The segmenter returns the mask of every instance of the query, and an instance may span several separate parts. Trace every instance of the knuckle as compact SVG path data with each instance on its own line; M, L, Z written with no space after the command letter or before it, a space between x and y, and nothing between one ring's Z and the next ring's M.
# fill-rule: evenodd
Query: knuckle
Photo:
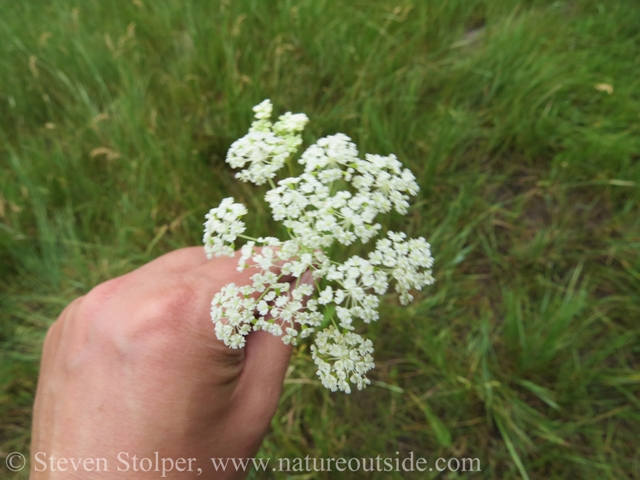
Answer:
M92 288L83 298L80 306L83 316L91 315L103 310L118 293L119 293L126 282L125 276L121 276L104 282Z
M149 338L158 335L163 338L171 338L182 330L186 321L193 316L194 307L197 301L197 292L181 277L174 277L168 282L156 286L153 290L138 301L135 308L132 312L132 322L127 323L127 333L130 338Z
M95 348L117 353L119 358L127 358L133 355L144 355L163 351L185 335L190 327L186 325L193 316L198 293L191 282L185 280L182 275L165 276L156 274L118 277L96 286L84 297L73 315L75 319L64 328L76 330L78 341L88 342Z
M182 315L191 310L196 302L197 293L193 286L182 275L177 282L173 282L166 290L162 292L163 300L159 304L164 311L168 312L169 315Z

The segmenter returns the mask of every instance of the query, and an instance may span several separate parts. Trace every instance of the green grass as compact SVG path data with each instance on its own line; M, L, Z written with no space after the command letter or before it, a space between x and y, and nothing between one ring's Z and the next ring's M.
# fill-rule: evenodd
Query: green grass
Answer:
M312 121L304 136L307 142L338 131L351 135L364 153L395 153L417 174L422 190L407 218L392 218L390 223L432 242L437 282L406 309L390 299L383 306L382 321L371 327L377 362L370 389L348 395L328 393L317 383L307 347L301 346L294 356L281 404L260 455L272 457L392 457L412 452L433 462L440 457L478 457L483 473L345 474L342 478L450 478L612 479L640 477L640 17L636 1L402 0L309 0L184 2L139 0L0 2L0 346L0 452L28 451L31 411L41 345L47 327L71 299L174 248L200 244L203 214L229 194L249 206L263 230L269 217L255 189L237 182L223 160L230 143L248 130L253 104L270 97L279 111L306 112ZM295 478L335 479L333 473ZM599 83L613 86L612 94L596 87ZM0 477L13 478L0 462Z

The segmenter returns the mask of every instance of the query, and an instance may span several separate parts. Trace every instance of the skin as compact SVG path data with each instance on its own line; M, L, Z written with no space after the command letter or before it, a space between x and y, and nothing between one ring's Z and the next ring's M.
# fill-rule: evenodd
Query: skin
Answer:
M132 272L99 285L70 304L51 327L45 341L34 409L33 437L31 449L31 479L129 479L160 478L162 471L133 471L133 458L169 458L173 460L195 458L191 463L191 472L168 471L165 478L245 478L247 473L229 468L223 473L214 471L210 458L247 458L255 455L275 413L291 351L280 339L262 331L249 334L245 349L231 350L216 338L209 311L212 296L227 283L246 284L254 271L236 272L237 258L219 257L208 261L201 246L173 251ZM87 473L84 465L76 473L71 463L58 463L62 459L106 458L108 471ZM127 467L117 455L127 452L128 472Z

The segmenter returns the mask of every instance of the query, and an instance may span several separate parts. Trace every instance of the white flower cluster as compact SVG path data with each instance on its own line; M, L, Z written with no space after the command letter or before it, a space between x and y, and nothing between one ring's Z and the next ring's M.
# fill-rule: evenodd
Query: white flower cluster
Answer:
M306 115L286 113L274 125L270 121L273 105L267 100L254 107L255 119L248 134L234 143L229 150L227 161L233 168L245 168L236 175L239 179L260 185L268 182L272 188L265 195L275 220L282 221L290 236L286 241L271 237L252 238L244 235L245 227L240 219L248 210L229 197L206 215L204 239L207 256L233 255L237 237L247 239L239 257L238 270L252 269L251 284L241 286L227 284L212 300L211 315L218 338L231 348L242 348L250 331L263 330L280 337L287 344L296 344L299 339L315 335L311 351L324 387L349 393L353 384L360 390L370 383L365 374L374 367L372 343L353 331L358 320L368 323L378 320L380 298L392 283L403 305L413 300L410 290L420 290L433 282L430 246L424 238L408 239L404 233L388 232L386 237L379 239L367 258L352 256L342 263L332 260L327 254L334 244L350 245L358 240L364 244L381 233L382 227L376 220L378 216L393 211L405 215L409 206L409 198L418 192L418 186L412 173L401 165L395 156L366 155L361 159L356 147L346 135L338 134L321 139L302 154L299 160L305 171L298 176L281 179L276 185L273 180L280 169L291 160L301 143L301 133L308 120Z
M404 215L407 211L409 197L419 192L413 174L402 166L395 156L366 155L364 160L359 159L357 148L345 134L337 134L321 139L304 152L299 161L306 168L301 176L283 179L265 197L272 210L274 219L282 221L292 234L307 246L314 248L328 248L335 240L345 245L349 245L358 239L365 243L378 234L382 226L374 220L379 213L387 213L393 209ZM343 190L334 191L334 184L339 181L350 183L355 191Z
M206 255L209 260L213 256L225 255L232 256L234 252L233 245L238 235L242 234L245 230L245 225L239 218L248 213L245 206L234 202L232 198L227 198L222 201L218 207L211 209L206 216L205 229L203 240Z
M268 99L254 107L255 119L247 135L232 144L228 153L227 162L234 168L242 168L249 162L249 167L237 174L237 178L260 185L275 177L277 173L284 165L287 159L295 152L302 142L301 133L308 121L308 117L303 114L295 114L288 113L280 117L275 124L271 124L272 104Z
M311 346L312 357L318 367L318 374L324 386L333 391L340 390L350 394L351 389L348 380L356 385L359 390L363 388L371 382L365 375L368 371L374 367L373 358L373 344L359 335L349 332L344 334L333 327L329 328L317 334L315 344ZM332 362L328 363L323 357Z

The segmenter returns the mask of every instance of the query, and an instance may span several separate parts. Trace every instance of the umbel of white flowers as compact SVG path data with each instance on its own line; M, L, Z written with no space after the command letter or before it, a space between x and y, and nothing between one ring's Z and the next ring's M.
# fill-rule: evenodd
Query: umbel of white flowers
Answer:
M317 374L325 387L350 393L352 384L361 389L370 383L365 374L374 367L372 342L353 331L358 320L367 324L378 319L380 298L392 284L404 306L413 300L410 290L419 290L433 282L430 246L424 238L410 239L402 232L387 232L385 237L378 239L368 257L353 256L340 264L329 257L330 248L336 243L349 245L357 241L365 243L380 235L382 227L376 220L379 215L393 211L406 215L411 195L415 196L419 189L413 174L401 164L395 156L365 155L362 160L350 138L341 133L320 139L303 153L298 161L305 169L299 176L274 181L278 173L292 158L302 143L301 133L308 121L307 115L286 113L271 123L272 103L266 100L253 108L256 117L247 135L231 144L226 160L231 167L242 169L236 176L241 180L259 185L267 183L272 187L265 195L275 221L282 221L290 237L283 240L272 237L252 238L244 235L245 225L240 218L248 213L246 207L227 197L207 214L203 239L207 256L233 255L237 238L246 239L239 258L238 270L255 269L249 285L228 284L213 297L211 313L217 337L231 348L242 348L250 331L263 330L280 337L285 344L296 344L298 338L314 337L310 352L318 368ZM306 271L311 271L313 285L300 279Z

